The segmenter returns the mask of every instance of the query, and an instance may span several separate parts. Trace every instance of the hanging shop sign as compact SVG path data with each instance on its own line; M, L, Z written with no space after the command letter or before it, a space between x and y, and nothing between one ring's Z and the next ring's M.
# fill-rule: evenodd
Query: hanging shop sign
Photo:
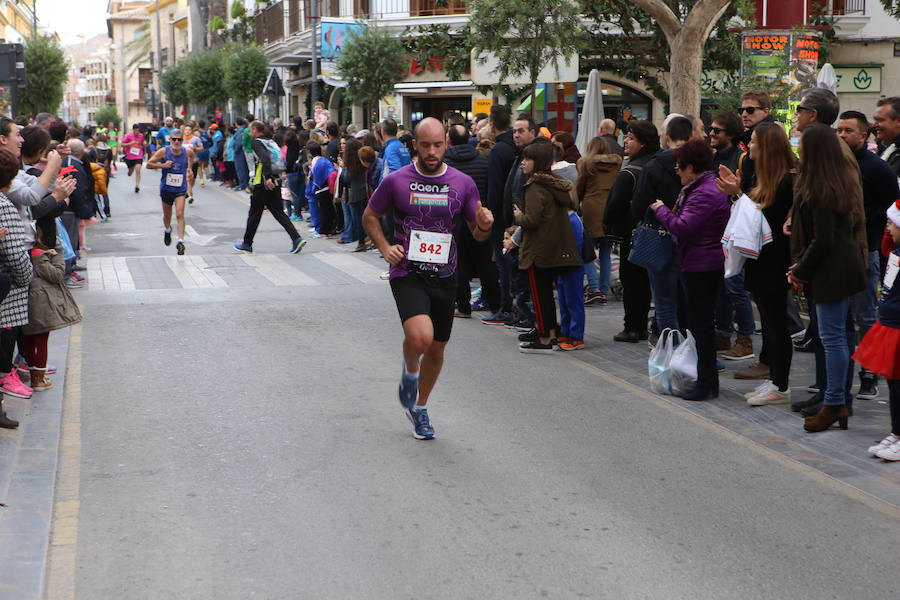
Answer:
M838 93L881 93L882 70L882 66L868 65L850 66L845 66L835 67L835 73L838 81L836 89Z
M789 31L767 30L750 30L742 33L742 76L758 75L771 79L786 77L791 85L808 87L815 84L821 41L816 33L798 33Z

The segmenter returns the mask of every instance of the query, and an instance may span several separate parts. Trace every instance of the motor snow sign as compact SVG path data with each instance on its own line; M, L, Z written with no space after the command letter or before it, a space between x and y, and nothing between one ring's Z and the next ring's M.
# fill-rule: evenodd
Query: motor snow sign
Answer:
M835 67L835 73L838 81L836 89L838 93L881 93L882 66L878 65L859 65L857 66L843 66Z

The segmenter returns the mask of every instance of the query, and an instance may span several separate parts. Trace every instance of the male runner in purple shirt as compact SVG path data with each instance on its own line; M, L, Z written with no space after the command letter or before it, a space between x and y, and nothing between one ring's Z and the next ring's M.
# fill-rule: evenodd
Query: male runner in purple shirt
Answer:
M390 283L404 330L404 368L399 389L400 402L414 427L414 438L422 440L433 439L434 435L426 409L427 401L442 368L444 352L452 327L455 302L457 252L452 237L453 217L461 213L476 240L488 240L493 222L491 210L481 206L476 185L470 177L442 162L447 143L445 128L436 118L426 118L417 125L415 147L418 155L415 162L388 175L372 196L363 217L365 229L390 266ZM395 237L403 242L391 246L381 229L380 218L394 207Z

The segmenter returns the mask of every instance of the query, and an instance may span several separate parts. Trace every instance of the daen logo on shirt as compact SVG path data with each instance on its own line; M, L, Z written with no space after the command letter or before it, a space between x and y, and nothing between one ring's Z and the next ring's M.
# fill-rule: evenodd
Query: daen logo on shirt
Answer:
M448 206L448 193L420 193L412 192L410 195L410 204L418 206L439 206L444 207Z
M410 183L410 190L413 192L436 193L440 193L447 194L450 190L450 186L447 184L425 184L415 181Z

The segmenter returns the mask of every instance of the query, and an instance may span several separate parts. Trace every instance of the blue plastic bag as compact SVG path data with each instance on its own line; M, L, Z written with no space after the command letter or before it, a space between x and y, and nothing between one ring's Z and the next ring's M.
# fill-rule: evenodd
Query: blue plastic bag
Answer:
M57 228L57 235L61 244L62 244L64 251L64 260L68 261L76 258L76 255L65 227L61 220L58 216L55 220Z

